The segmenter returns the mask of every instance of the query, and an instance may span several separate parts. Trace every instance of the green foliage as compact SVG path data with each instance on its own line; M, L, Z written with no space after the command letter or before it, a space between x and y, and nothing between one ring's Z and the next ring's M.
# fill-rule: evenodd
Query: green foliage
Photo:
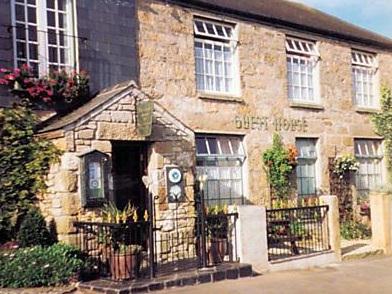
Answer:
M18 239L20 247L30 247L39 245L44 246L53 245L54 241L46 225L45 219L37 209L31 209L26 215L23 220L20 227L18 234Z
M305 225L299 220L293 220L290 224L290 233L295 236L301 236L303 237L307 235L307 231Z
M347 240L362 239L369 239L371 236L371 229L367 226L361 223L354 221L346 221L341 224L340 229L341 236L342 238Z
M46 187L45 183L45 179L51 163L58 160L60 153L52 143L39 137L34 136L34 130L38 121L35 115L28 108L22 107L16 107L9 109L1 109L0 112L0 242L15 237L15 228L17 220L26 213L35 202L37 193L44 192Z
M381 112L377 113L372 116L372 121L375 127L376 131L379 135L384 137L385 147L385 153L388 165L389 170L392 171L392 90L384 86L381 91L382 94L381 99Z
M51 286L65 284L77 278L82 270L87 266L86 257L78 250L71 246L59 243L48 247L43 247L39 246L23 249L19 249L10 253L4 253L0 255L0 288L5 287L19 288L22 287L28 287Z
M284 146L282 142L281 138L278 134L274 134L273 139L273 143L272 148L268 149L263 153L262 158L264 165L265 165L268 178L272 191L273 195L280 199L288 199L290 190L291 187L289 177L293 170L293 163L288 150Z

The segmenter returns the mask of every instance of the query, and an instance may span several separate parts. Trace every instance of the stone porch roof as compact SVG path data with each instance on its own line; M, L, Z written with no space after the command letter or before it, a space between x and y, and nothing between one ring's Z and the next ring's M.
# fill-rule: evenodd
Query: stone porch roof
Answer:
M126 81L107 88L106 88L101 91L93 98L81 106L69 113L64 116L55 116L43 122L40 127L38 133L44 133L53 131L61 129L77 121L88 114L90 112L112 98L123 93L128 92L133 89L138 87L134 81Z
M288 28L298 30L304 32L309 32L322 35L333 38L356 43L366 46L371 46L386 50L392 50L392 39L383 36L357 26L325 13L305 5L284 0L187 0L160 0L162 1L197 8L211 12L216 12L235 16L248 19L277 27Z
M38 134L43 134L63 130L69 126L89 117L94 111L108 102L113 99L131 94L132 92L142 99L150 99L144 92L140 90L135 81L131 80L129 81L125 81L104 89L97 94L97 95L87 102L64 116L56 115L41 123L38 130ZM154 100L154 115L164 120L181 127L186 132L193 133L193 130L186 124L180 120L161 104Z

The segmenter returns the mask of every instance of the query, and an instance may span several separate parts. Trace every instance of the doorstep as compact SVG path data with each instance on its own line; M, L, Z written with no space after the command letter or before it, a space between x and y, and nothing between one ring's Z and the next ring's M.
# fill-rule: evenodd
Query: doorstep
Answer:
M136 281L127 281L117 282L105 279L103 279L80 283L78 288L82 294L86 290L90 294L92 290L101 293L116 294L142 293L178 287L181 287L194 285L241 278L246 277L251 277L253 273L251 265L235 263L231 263L229 264L224 264L211 268L195 270L189 270L158 277L153 279L140 280Z

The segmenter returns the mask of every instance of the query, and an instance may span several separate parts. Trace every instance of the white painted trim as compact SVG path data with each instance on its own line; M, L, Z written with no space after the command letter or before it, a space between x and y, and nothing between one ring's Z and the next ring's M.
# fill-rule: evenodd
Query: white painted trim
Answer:
M45 75L49 72L48 32L47 21L47 0L36 0L35 9L36 7L36 20L37 36L37 41L29 41L28 36L29 31L26 27L26 36L27 44L37 44L38 50L38 71L40 76ZM73 68L76 63L76 70L78 70L78 54L76 26L73 20L76 20L76 1L72 0L66 0L66 19L65 40L69 43L66 50L66 60L67 58L66 67L71 67ZM16 21L15 0L11 0L11 16L13 37L13 61L14 67L18 67L18 57L17 52L16 29L17 22ZM18 3L18 5L23 5L25 8L25 18L27 17L27 7L32 6L25 1L24 3ZM29 55L29 49L26 45L26 63L28 64L30 60ZM60 62L59 48L58 51L58 64ZM58 17L56 12L56 27L58 23ZM28 26L28 20L25 19L24 24ZM56 35L58 45L60 36Z

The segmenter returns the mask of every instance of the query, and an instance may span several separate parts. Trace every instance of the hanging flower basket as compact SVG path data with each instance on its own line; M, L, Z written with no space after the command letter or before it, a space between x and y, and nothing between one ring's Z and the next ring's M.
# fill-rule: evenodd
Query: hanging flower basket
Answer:
M63 113L68 111L81 104L85 101L89 99L89 78L86 72L82 71L80 73L74 72L68 72L64 70L52 71L46 76L38 78L34 76L30 68L26 65L22 65L20 68L10 69L0 68L0 85L5 85L12 94L20 98L20 104L27 105L40 109L53 109L58 113Z
M349 175L358 171L359 169L359 163L356 158L353 155L349 154L345 154L347 155L340 156L336 158L334 162L333 173L337 174L341 179Z

